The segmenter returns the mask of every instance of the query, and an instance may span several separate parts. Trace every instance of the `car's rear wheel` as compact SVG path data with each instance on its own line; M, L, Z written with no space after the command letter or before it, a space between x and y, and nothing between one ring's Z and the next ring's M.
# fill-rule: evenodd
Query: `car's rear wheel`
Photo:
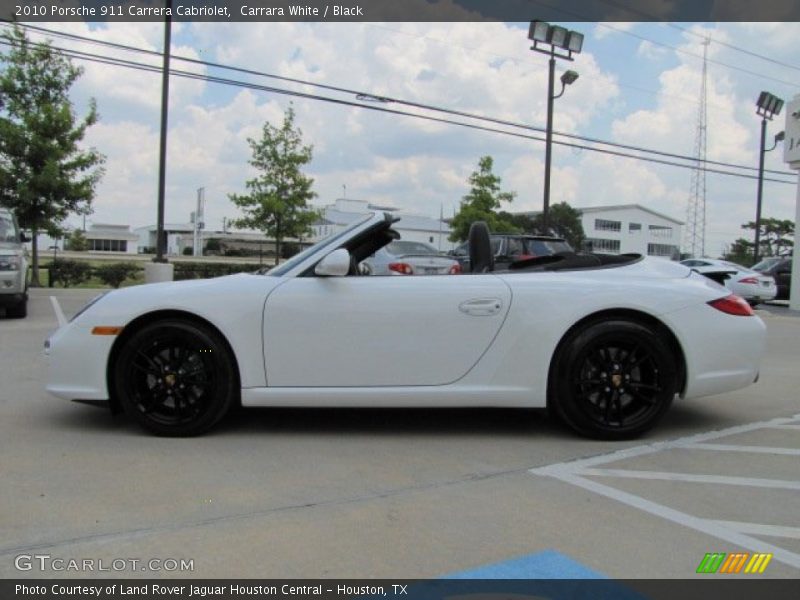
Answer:
M238 393L236 371L233 359L223 339L209 327L186 320L170 319L147 324L126 340L117 357L113 372L114 389L123 409L142 426L155 434L169 436L189 436L201 434L215 425L231 407Z
M652 327L625 319L594 323L573 333L560 345L551 375L551 406L562 420L581 434L600 439L626 439L635 437L652 428L669 408L678 388L678 368L676 359L668 343Z

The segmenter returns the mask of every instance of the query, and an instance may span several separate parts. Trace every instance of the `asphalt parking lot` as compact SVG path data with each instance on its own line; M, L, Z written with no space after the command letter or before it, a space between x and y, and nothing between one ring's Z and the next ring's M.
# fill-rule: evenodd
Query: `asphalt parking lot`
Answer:
M800 319L777 305L759 311L769 330L768 354L758 384L734 393L676 403L661 425L648 437L625 444L582 440L548 420L544 411L478 410L241 410L208 436L186 440L148 437L124 417L49 397L44 391L43 339L57 324L50 296L54 294L68 317L97 292L82 290L34 290L27 320L0 319L0 442L2 449L0 500L0 577L87 577L98 573L44 569L18 570L20 555L96 561L170 559L194 561L192 572L142 570L140 566L104 572L102 576L282 578L370 577L415 578L459 574L560 577L581 576L692 578L706 553L760 552L774 555L761 577L793 578L800 576L800 370Z

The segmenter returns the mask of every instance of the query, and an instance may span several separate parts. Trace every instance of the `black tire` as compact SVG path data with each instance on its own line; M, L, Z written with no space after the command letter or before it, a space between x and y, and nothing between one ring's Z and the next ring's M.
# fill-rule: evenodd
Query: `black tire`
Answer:
M215 331L203 325L179 319L168 319L147 324L125 341L113 366L112 383L116 396L125 412L147 430L157 435L182 437L202 434L215 425L228 411L238 397L238 383L234 361L226 343Z
M27 297L21 301L17 304L13 306L7 307L6 312L6 316L10 318L27 318L27 301L28 303Z
M669 407L678 389L678 366L672 349L657 332L648 326L627 319L593 323L571 334L559 346L551 372L549 407L564 422L580 434L598 439L617 440L634 438L651 429L662 417Z

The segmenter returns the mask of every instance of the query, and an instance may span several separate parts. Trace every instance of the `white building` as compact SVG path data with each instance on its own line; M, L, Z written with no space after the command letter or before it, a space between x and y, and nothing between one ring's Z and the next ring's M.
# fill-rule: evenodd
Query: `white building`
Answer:
M632 253L676 259L680 257L681 230L683 222L638 204L579 208L582 218L582 223L587 242L591 243L592 252L615 253Z
M170 256L179 255L185 245L185 242L188 238L190 246L193 238L194 224L190 223L170 224L164 223L164 231L167 237L166 254ZM138 237L138 252L143 253L155 253L157 244L157 225L149 225L133 229Z
M137 254L137 249L138 235L131 232L129 225L107 224L92 224L84 233L87 240L87 250L91 252L114 253Z
M322 210L322 218L312 225L313 235L313 242L341 231L357 220L372 212L391 212L402 219L392 227L401 235L402 240L423 242L430 244L442 251L447 251L455 246L447 239L452 230L445 221L425 216L404 214L394 207L378 206L362 200L342 199L337 199L334 204L325 206Z
M680 258L680 247L683 222L638 204L628 204L581 208L574 207L581 215L583 228L587 245L586 249L593 252L618 254L631 253L675 259ZM522 213L531 216L539 215L537 211Z

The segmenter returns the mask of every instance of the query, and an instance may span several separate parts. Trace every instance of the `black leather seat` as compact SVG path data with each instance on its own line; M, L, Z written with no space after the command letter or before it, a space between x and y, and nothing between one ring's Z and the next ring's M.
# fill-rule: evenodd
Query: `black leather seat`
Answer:
M489 230L487 224L482 221L473 222L469 230L468 241L470 264L470 273L482 273L494 271L494 254L492 249Z

